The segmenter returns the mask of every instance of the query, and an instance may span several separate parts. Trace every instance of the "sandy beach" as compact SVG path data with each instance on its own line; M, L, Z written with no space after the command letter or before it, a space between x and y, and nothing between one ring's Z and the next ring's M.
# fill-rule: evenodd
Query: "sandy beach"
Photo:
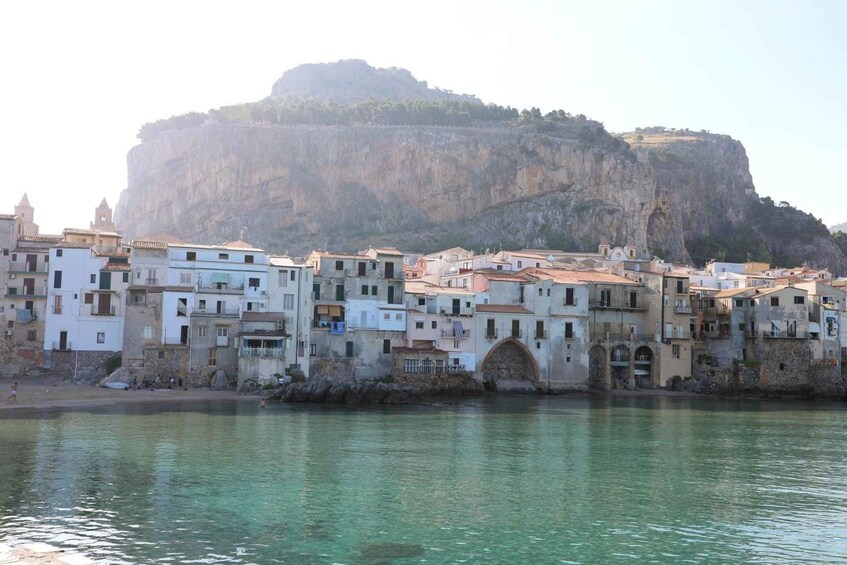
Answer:
M166 389L154 390L128 391L104 388L88 384L76 384L66 381L48 381L39 379L19 380L16 400L7 400L11 393L11 386L14 381L3 379L0 383L0 418L4 412L25 409L34 409L67 408L132 403L163 402L197 400L225 400L255 402L259 401L258 397L239 395L234 391L214 391L207 389L170 390Z

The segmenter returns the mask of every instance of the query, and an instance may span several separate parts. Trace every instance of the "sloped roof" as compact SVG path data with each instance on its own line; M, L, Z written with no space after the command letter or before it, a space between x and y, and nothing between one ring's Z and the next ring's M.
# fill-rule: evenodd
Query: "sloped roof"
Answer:
M753 294L754 288L739 288L737 289L729 289L723 290L714 295L715 298L729 298L745 293Z
M151 241L133 240L131 243L131 247L138 249L158 249L162 250L167 249L168 245L166 242L158 241Z
M601 283L637 286L641 284L630 280L615 274L593 270L574 270L543 268L529 268L526 273L542 278L550 278L556 282L561 283Z
M108 263L100 269L100 271L117 272L128 272L132 270L131 265L124 263Z

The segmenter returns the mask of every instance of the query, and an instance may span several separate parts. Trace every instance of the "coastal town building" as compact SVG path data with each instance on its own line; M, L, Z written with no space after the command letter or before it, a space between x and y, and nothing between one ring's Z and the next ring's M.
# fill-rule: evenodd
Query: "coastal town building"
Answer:
M383 377L392 373L392 348L405 346L406 312L403 293L404 289L403 254L395 249L372 249L353 255L316 251L309 255L306 263L315 269L311 297L314 305L310 347L310 373L313 378L328 376L346 379Z

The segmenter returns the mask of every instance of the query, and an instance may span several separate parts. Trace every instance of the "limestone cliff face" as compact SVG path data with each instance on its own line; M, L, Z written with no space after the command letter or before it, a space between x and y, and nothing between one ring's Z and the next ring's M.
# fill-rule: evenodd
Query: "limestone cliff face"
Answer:
M133 149L128 155L128 187L122 195L115 214L120 227L130 236L167 232L187 240L213 243L241 238L271 250L301 252L314 248L354 249L388 242L409 250L428 250L460 243L471 246L504 244L560 247L567 244L590 247L603 238L622 243L632 239L640 249L647 250L648 236L670 256L685 258L683 222L677 220L674 208L677 201L659 184L654 165L626 150L609 150L547 135L532 127L453 128L384 126L307 127L234 124L209 124L201 127L165 132Z
M640 161L650 164L658 180L658 199L660 203L648 224L648 240L654 252L662 252L666 244L680 231L689 239L718 234L741 225L746 221L748 206L757 198L745 149L741 143L725 135L684 132L663 132L655 134L623 134Z

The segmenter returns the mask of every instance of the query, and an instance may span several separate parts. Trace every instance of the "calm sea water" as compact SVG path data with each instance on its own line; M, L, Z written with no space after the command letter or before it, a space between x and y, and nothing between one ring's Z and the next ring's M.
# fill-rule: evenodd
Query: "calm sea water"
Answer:
M477 399L474 405L355 409L329 406L272 405L261 411L252 403L207 403L119 406L61 413L0 414L0 542L40 541L84 551L88 556L109 563L598 563L635 561L665 563L766 563L847 562L847 405L667 398L524 398Z

